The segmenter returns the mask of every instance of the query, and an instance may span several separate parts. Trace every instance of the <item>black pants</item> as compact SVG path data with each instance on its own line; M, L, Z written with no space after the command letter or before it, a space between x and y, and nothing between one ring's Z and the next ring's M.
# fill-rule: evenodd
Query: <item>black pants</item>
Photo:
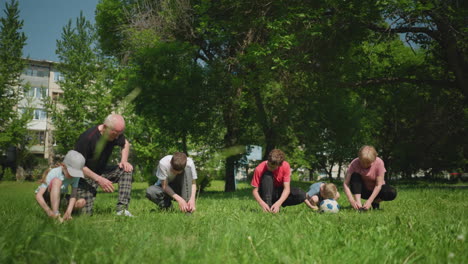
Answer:
M273 173L270 171L266 171L262 176L260 183L259 190L260 196L270 207L280 198L283 191L284 187L275 187L274 184ZM306 193L302 189L295 187L290 187L290 193L288 197L282 205L283 207L288 206L296 205L302 203L306 198Z
M362 176L361 175L357 173L353 173L351 176L350 185L351 192L354 194L361 194L361 198L364 199L368 199L372 194L373 190L368 190L365 186L362 180ZM379 199L385 201L390 201L395 199L397 195L397 192L395 188L389 185L385 184L383 184L381 189L379 193L376 197L376 199Z

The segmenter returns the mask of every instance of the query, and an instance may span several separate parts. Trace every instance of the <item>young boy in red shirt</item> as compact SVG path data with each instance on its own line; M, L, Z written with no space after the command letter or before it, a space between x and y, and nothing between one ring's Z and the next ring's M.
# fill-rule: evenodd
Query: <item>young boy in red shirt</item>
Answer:
M285 155L280 149L274 149L269 153L268 160L261 163L256 167L251 184L254 187L253 192L253 196L265 212L278 213L281 206L290 206L300 204L305 200L306 196L305 192L299 188L290 186L290 178L291 172L289 163L285 161Z

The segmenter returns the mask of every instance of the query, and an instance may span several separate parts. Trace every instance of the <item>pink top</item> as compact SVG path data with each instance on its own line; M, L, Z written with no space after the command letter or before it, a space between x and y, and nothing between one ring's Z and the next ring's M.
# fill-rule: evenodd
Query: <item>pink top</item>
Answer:
M358 158L355 158L350 164L348 169L347 174L352 175L353 173L357 173L360 174L365 186L369 190L373 190L376 184L376 180L377 176L384 176L384 175L386 171L383 160L378 157L377 157L375 161L373 162L369 168L362 168ZM385 181L382 183L385 184Z
M289 163L285 161L283 161L281 165L273 171L274 179L274 186L277 187L282 187L284 182L290 182L290 176L291 172ZM253 178L251 182L251 185L258 188L260 183L261 178L266 171L268 170L267 165L267 161L263 161L263 162L259 164L256 168L254 172Z

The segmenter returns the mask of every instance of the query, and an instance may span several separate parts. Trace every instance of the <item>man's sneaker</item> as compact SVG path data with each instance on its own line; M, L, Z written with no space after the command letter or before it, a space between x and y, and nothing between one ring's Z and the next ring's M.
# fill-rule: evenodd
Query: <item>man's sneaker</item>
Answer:
M129 211L125 209L125 210L118 211L117 214L119 216L135 217L129 212Z
M380 208L380 203L372 203L372 208L375 210L379 210Z

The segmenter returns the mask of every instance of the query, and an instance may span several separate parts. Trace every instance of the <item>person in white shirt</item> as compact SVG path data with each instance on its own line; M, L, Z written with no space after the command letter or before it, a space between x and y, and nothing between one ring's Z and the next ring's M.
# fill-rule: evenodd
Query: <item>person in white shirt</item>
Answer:
M154 185L148 187L146 191L146 197L157 205L162 209L169 209L172 205L172 200L174 200L178 203L180 211L187 213L193 213L196 209L196 203L195 199L196 193L196 184L197 174L195 165L192 159L187 157L185 153L177 152L172 155L168 155L160 160L156 173L158 180Z

